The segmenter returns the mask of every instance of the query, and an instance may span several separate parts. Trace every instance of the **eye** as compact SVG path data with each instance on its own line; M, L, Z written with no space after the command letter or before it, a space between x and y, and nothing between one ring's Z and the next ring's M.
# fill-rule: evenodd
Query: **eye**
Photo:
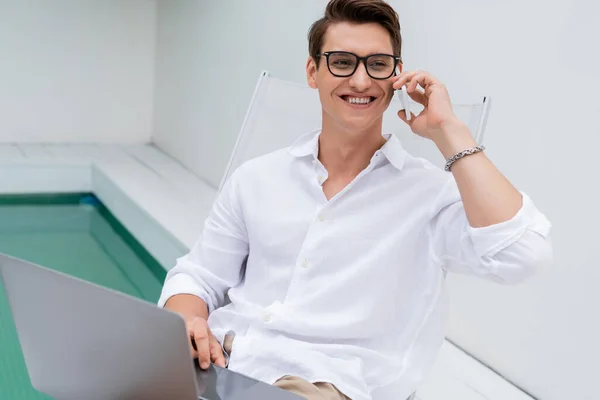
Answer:
M369 64L369 68L371 68L375 70L381 70L389 68L391 64L390 60L388 60L383 58L379 58L379 59L370 60Z
M355 63L352 59L346 58L339 58L335 59L331 59L331 66L337 69L350 69L354 67Z
M356 64L356 59L350 55L346 54L332 54L329 58L329 63L330 67L340 70L348 70L354 68Z
M350 61L348 60L337 60L333 62L335 66L336 65L341 66L345 66L350 65Z

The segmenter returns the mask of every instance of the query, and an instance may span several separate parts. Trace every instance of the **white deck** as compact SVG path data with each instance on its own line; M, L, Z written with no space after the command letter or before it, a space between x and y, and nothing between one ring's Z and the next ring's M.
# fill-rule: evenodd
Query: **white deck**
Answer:
M189 249L197 238L217 191L191 173L174 160L150 145L119 146L113 145L80 145L54 144L44 145L15 144L0 146L0 193L37 193L94 192L110 210L138 239L165 268L170 268L177 257Z
M177 257L185 253L199 236L217 190L210 186L152 145L119 146L115 145L35 144L0 144L0 194L23 193L93 192L166 269L170 268ZM431 375L418 393L418 400L527 400L532 399L450 343L446 342Z

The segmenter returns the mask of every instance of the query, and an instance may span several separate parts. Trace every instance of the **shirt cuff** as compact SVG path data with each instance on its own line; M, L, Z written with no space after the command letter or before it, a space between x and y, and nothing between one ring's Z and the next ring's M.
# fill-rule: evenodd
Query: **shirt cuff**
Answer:
M170 297L181 294L187 294L194 295L202 299L207 305L210 314L215 307L209 299L209 295L204 291L202 287L195 282L190 276L182 273L179 273L167 278L164 284L158 303L158 307L164 307L165 304Z
M522 237L526 230L531 230L545 237L549 234L551 225L547 218L537 209L530 198L525 194L521 192L523 204L521 208L513 218L507 221L485 227L475 228L469 225L467 229L473 243L475 251L478 257L490 257L516 242Z

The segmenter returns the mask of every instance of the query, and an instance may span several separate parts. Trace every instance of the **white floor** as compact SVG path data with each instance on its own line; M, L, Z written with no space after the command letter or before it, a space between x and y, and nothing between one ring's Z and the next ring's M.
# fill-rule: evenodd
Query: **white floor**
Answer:
M152 145L119 146L115 145L37 144L0 144L0 194L21 193L94 192L118 219L125 225L165 268L170 268L177 257L185 253L197 240L217 190L210 186ZM529 400L533 399L447 341L430 376L416 395L419 400Z

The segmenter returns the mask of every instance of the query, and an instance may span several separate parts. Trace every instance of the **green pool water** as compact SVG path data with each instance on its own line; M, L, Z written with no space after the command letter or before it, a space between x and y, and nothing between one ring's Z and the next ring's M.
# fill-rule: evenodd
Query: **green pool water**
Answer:
M157 302L166 272L94 196L87 194L67 195L19 196L0 196L0 252L37 263L104 286L153 302ZM38 392L31 386L8 303L2 285L0 285L0 400L23 399L51 399Z

